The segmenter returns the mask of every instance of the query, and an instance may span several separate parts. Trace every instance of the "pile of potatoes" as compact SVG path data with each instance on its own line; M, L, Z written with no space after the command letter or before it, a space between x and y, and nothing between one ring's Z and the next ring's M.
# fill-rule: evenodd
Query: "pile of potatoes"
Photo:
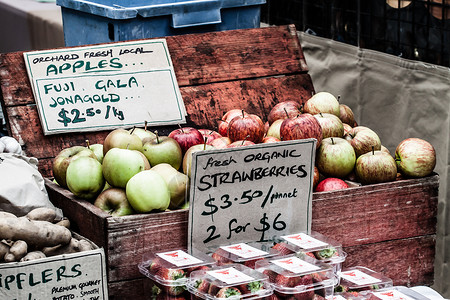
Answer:
M27 261L57 255L92 250L93 248L92 244L86 240L74 238L69 228L71 223L65 218L59 220L54 209L42 207L34 209L25 216L19 217L11 213L5 212L0 212L0 262L12 262Z

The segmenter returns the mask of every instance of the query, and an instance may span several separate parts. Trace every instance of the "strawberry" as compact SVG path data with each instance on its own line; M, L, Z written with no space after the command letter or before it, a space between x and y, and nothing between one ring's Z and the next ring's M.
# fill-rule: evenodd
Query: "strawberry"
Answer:
M156 257L153 259L148 268L151 274L157 274L162 268L162 260L160 258Z
M314 294L313 298L311 299L314 300L325 300L325 298L324 297L317 294Z
M179 269L170 269L164 268L159 271L160 276L163 280L174 281L181 279L186 278L186 274L183 270ZM167 293L174 296L180 295L185 289L185 285L176 285L172 286L168 286L167 289Z
M216 261L217 265L221 266L222 265L229 264L233 263L233 261L227 258L226 258L215 252L213 253L212 253L211 257Z
M261 260L259 259L264 259L262 258L259 258L250 260L244 262L244 265L253 269L255 268L255 265L256 261Z
M309 274L302 276L299 280L297 286L304 286L307 291L295 294L294 297L298 300L310 300L313 298L314 294L314 290L312 286L313 284L313 277Z
M208 290L208 294L211 295L216 295L220 288L216 285L212 283L210 283Z
M314 254L315 253L310 252L306 252L303 254L307 254L306 255L311 257L315 259L316 259L316 258Z
M342 285L338 285L334 288L334 292L336 293L345 292L346 292L350 289L346 286L341 284Z
M203 270L209 270L211 267L207 265L201 265L203 266L198 266L190 267L185 269L186 275L186 277L189 277L189 274L194 271Z
M228 298L242 295L241 291L238 288L234 287L224 287L219 290L216 295L217 298Z
M322 249L322 250L314 252L314 255L316 259L320 260L329 259L331 258L337 254L337 252L335 248L331 247L331 248Z
M275 294L272 294L270 295L268 300L280 300L281 298L274 293Z
M253 281L251 282L250 282L243 284L240 285L239 288L243 294L247 294L254 293L264 288L264 283L261 281Z
M275 283L278 285L282 287L293 287L297 286L300 278L298 277L300 276L291 276L289 277L282 274L278 274L275 279Z
M321 275L319 274L321 273L316 272L309 275L313 276L312 277L313 282L315 283L323 281L323 279Z
M280 255L287 255L295 253L295 252L288 248L287 244L283 242L279 242L281 243L276 243L273 247L272 245L272 249L274 249L280 253Z
M208 281L204 279L197 279L194 284L194 288L196 288L198 292L203 293L207 293L209 289L210 285Z
M277 275L278 274L274 271L270 269L264 269L264 271L262 273L268 276L269 280L269 282L275 282Z

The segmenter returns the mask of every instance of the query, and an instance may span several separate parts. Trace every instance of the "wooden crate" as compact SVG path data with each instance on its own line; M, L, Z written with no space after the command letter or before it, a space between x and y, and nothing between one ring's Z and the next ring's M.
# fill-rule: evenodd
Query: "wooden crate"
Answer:
M272 27L169 37L166 38L188 115L188 124L200 127L214 128L218 117L231 108L241 108L266 118L271 107L278 102L295 99L304 103L312 94L314 89L294 26ZM0 77L3 99L2 103L10 132L22 143L27 154L39 158L39 170L46 178L46 185L50 198L72 221L77 231L105 249L107 263L109 294L111 299L145 299L144 278L139 272L137 266L145 252L186 246L188 210L183 210L153 214L140 214L118 218L113 218L90 203L76 198L68 191L51 182L51 162L62 148L82 144L88 139L93 143L102 142L108 132L102 132L43 136L21 52L0 55ZM405 180L382 184L357 187L335 192L313 193L313 229L341 241L348 254L344 266L362 265L383 273L392 278L396 284L432 284L435 246L437 204L439 177L435 174L426 178ZM157 129L167 132L173 128L165 127Z

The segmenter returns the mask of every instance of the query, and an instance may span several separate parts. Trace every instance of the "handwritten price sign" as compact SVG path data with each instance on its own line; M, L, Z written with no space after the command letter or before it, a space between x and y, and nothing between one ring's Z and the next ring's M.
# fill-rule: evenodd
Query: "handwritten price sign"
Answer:
M316 142L315 138L306 140L286 141L278 143L261 144L231 149L194 152L191 172L189 230L188 237L188 247L196 248L207 252L220 246L241 242L269 242L282 235L303 231L310 232L313 182L313 173Z
M23 54L32 86L44 134L53 134L67 132L104 130L119 127L130 127L143 124L146 120L148 125L164 125L185 123L185 108L180 94L169 53L164 39L97 45L86 47L27 52Z

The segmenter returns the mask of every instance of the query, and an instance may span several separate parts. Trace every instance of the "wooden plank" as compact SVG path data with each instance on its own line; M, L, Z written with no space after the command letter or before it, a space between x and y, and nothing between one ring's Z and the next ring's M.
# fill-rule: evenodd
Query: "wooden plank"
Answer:
M422 285L431 286L434 281L434 264L436 235L428 235L426 236L419 236L407 239L389 240L383 242L377 243L353 246L344 248L348 255L344 263L344 267L356 266L357 265L364 266L381 273L394 280L394 285L413 286Z
M202 127L213 129L217 127L217 119L230 109L239 107L251 113L255 113L264 118L273 106L280 101L289 100L296 100L303 103L312 96L313 86L309 74L298 74L290 76L260 78L253 80L228 82L181 88L181 92L187 110L189 124L194 125L198 128ZM74 133L51 135L45 136L43 133L36 105L7 106L6 111L12 135L19 140L28 156L36 157L40 160L39 169L44 177L52 177L51 166L52 160L61 150L76 145L85 145L85 141L89 140L91 144L102 143L109 131ZM158 128L162 134L166 134L175 127Z
M352 188L340 191L317 193L313 195L312 229L326 235L333 237L345 246L353 246L380 242L386 240L399 239L436 233L439 176L435 175L415 180L411 179Z
M200 34L195 34L166 37L167 42L178 81L180 86L204 84L263 77L303 73L307 73L308 69L305 60L294 25L261 28L215 32ZM26 70L22 52L0 53L0 82L6 107L20 105L32 104L34 101Z

